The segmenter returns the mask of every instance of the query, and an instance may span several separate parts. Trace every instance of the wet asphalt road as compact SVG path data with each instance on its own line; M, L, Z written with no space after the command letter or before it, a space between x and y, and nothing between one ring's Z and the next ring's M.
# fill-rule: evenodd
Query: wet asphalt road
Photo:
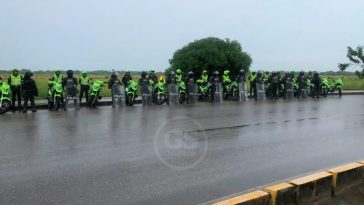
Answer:
M0 117L0 204L186 204L197 204L269 183L324 168L364 158L364 96L345 96L341 98L332 96L326 99L315 100L269 101L255 103L251 101L243 104L228 102L218 105L202 103L191 106L155 106L147 108L139 106L114 110L110 107L104 107L91 111L85 108L77 112L73 110L56 112L40 111L34 114L8 113Z

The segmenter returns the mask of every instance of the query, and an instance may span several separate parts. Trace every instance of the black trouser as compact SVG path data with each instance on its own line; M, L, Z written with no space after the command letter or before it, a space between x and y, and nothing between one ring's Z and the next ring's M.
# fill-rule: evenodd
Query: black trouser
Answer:
M18 101L18 106L21 107L21 90L20 86L11 86L12 98L12 107L15 107L15 102L17 98Z
M305 93L302 93L302 90L306 88L303 86L299 86L297 92L297 96L295 97L299 98L304 96L301 96Z
M312 95L312 97L319 97L320 91L320 84L314 84Z
M271 86L271 91L272 97L271 95L272 99L273 99L277 98L278 88L278 84L274 83L272 83Z
M253 88L254 98L256 101L257 99L257 87L255 82L253 86L250 87Z
M253 91L255 88L255 83L254 82L250 82L250 87L249 92L251 97L253 93ZM254 94L255 96L255 92L254 90Z
M216 88L214 84L211 86L210 93L210 101L213 102L214 102L215 96L215 94Z
M287 84L285 84L283 88L283 98L286 99L287 97Z
M31 105L31 109L34 110L35 110L35 108L34 95L31 93L24 93L24 110L26 110L28 105L28 101L30 101Z
M83 94L84 92L85 94L86 102L88 102L89 98L88 94L89 92L90 86L88 85L81 85L80 94L79 99L80 103L82 102Z

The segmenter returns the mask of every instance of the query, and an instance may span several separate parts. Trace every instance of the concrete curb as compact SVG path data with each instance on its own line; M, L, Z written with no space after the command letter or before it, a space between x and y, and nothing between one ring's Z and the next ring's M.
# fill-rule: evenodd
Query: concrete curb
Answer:
M347 164L337 167L291 180L288 182L284 182L272 185L262 189L257 187L255 191L242 194L242 195L235 194L227 197L225 197L202 204L203 205L211 204L214 205L315 205L319 204L326 205L338 205L342 204L349 205L356 205L364 203L364 193L354 190L359 188L359 186L364 186L364 161L356 162Z

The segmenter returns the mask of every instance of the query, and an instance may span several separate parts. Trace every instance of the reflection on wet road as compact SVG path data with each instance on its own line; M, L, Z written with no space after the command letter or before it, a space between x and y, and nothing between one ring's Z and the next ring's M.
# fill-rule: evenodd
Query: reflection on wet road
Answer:
M0 116L1 123L0 136L0 204L196 204L304 173L364 158L364 96L346 96L340 99L336 97L317 100L308 99L303 101L249 102L243 104L228 102L218 105L203 103L190 106L163 106L143 107L139 106L114 110L110 107L104 107L91 111L83 107L80 111L56 112L41 111L24 115L19 113L14 114L10 113Z

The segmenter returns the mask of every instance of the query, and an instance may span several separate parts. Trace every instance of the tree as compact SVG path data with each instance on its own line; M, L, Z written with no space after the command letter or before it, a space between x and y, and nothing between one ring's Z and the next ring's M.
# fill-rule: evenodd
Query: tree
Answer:
M174 70L181 69L185 73L192 70L195 74L195 76L199 76L203 70L207 70L211 75L213 71L219 71L221 75L224 70L228 69L234 76L238 73L240 69L245 69L243 70L248 71L250 66L252 62L250 55L242 51L242 47L238 41L231 41L228 39L223 40L218 38L212 37L201 39L190 43L182 48L176 51L173 56L170 60L170 70Z
M348 48L347 46L347 57L350 61L352 63L348 63L340 64L338 66L341 71L347 70L346 69L350 66L355 65L360 66L362 70L361 71L357 71L355 72L356 74L359 78L363 78L364 74L364 59L363 46L359 46L355 49L354 49L349 46Z

